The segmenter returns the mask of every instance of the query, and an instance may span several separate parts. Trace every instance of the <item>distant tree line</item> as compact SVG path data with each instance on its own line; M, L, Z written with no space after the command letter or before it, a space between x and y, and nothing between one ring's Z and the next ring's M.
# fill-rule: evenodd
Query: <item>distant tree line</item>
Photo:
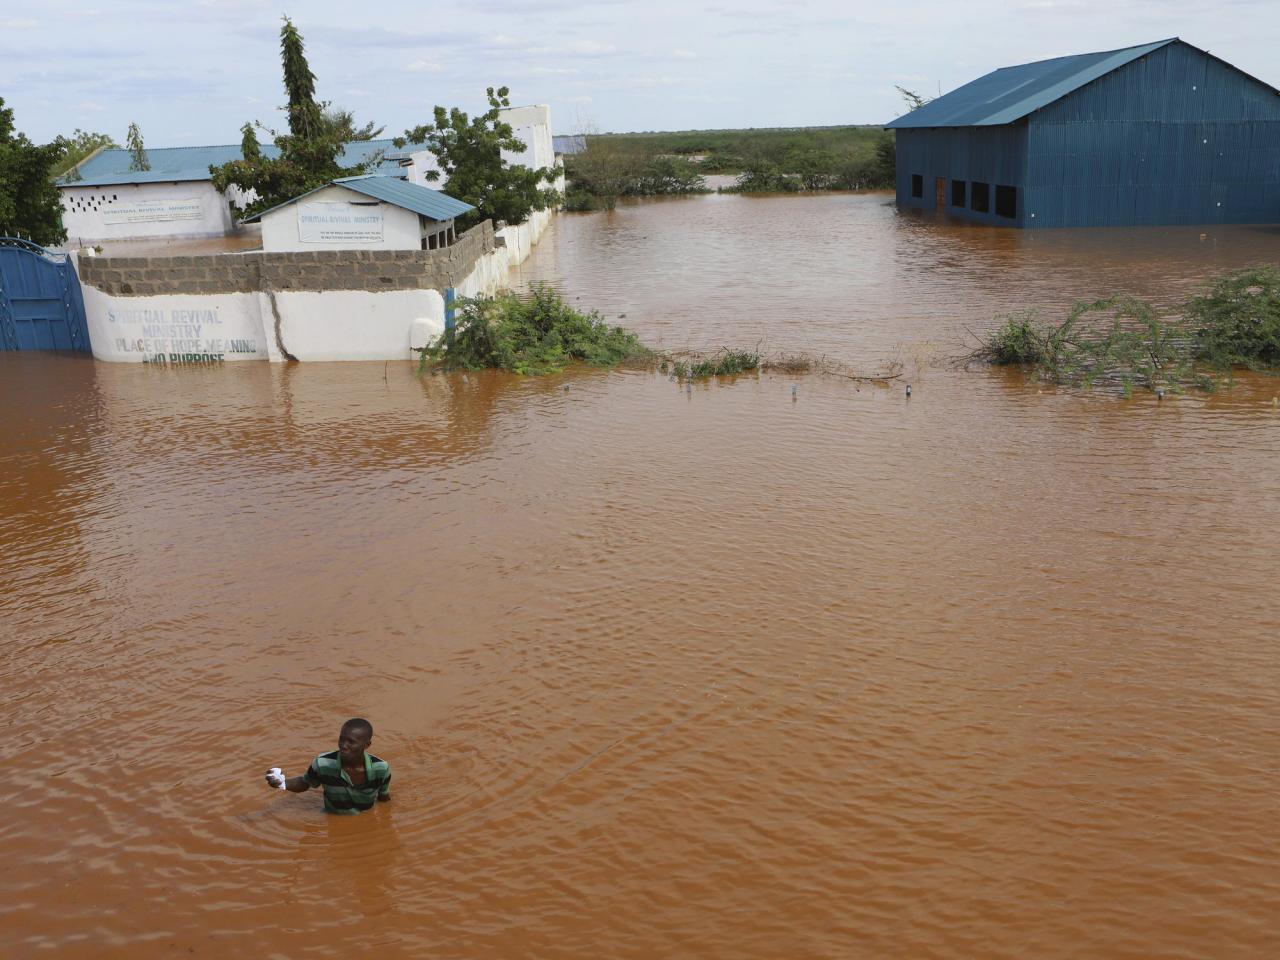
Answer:
M705 191L707 174L737 174L737 182L723 190L738 192L783 192L890 188L895 176L895 147L893 135L877 129L851 128L682 132L667 134L614 135L586 134L584 151L566 158L567 208L576 210L610 208L622 197L680 194Z

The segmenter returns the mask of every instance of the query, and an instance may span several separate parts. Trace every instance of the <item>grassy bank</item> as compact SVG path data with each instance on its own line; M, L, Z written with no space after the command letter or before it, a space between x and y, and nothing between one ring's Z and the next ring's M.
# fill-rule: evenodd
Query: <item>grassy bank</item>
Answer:
M1221 276L1174 312L1162 313L1143 301L1123 296L1076 304L1062 321L1053 322L1030 314L1007 318L995 332L983 338L968 359L1024 367L1039 380L1088 387L1101 383L1116 385L1127 394L1136 388L1175 393L1188 389L1215 390L1235 369L1280 370L1280 267L1261 266Z

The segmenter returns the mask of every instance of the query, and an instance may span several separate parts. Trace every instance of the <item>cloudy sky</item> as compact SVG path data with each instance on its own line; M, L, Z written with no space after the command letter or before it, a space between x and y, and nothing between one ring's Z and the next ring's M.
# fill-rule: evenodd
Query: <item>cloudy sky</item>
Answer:
M434 104L478 109L487 85L510 85L514 104L550 103L556 132L879 123L900 113L895 83L935 95L999 66L1073 53L1116 48L1177 35L1280 87L1280 65L1274 54L1280 7L1274 0L1005 0L920 0L784 3L684 0L473 0L451 3L428 0L281 0L0 0L0 94L15 111L18 128L40 142L77 127L105 132L122 141L129 121L137 121L149 146L236 142L246 119L280 125L283 96L277 45L281 13L289 13L303 33L320 96L386 125L389 135L428 119Z

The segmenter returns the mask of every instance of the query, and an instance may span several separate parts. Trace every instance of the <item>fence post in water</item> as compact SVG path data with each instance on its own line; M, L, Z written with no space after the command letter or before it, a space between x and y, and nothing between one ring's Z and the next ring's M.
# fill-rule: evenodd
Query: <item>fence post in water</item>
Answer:
M456 324L454 304L456 297L454 287L449 287L444 290L445 298L445 330L448 331L454 329Z

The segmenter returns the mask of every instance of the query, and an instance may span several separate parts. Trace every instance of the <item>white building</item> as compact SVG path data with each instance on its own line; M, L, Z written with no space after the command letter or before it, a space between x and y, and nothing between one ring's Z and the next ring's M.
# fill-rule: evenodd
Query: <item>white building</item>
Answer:
M147 149L148 170L132 170L132 153L122 149L101 150L91 155L58 183L62 198L63 220L69 244L82 246L103 241L163 237L220 237L234 231L238 209L246 205L245 196L235 189L225 196L214 187L209 168L242 158L240 145ZM379 172L401 173L401 164L412 162L387 139L346 144L341 162L349 166L377 158ZM266 156L277 152L273 144L261 147Z
M262 247L265 252L288 251L368 249L392 250L429 250L450 246L456 238L455 218L476 209L471 205L424 186L391 176L366 175L339 179L247 219L246 223L262 222Z
M242 158L239 144L228 145L147 149L149 170L132 170L132 153L123 149L100 150L83 161L58 185L62 195L63 220L71 246L84 246L104 241L164 237L218 237L234 231L239 210L248 204L245 197L234 190L225 196L213 186L209 168ZM369 173L401 178L420 186L441 185L426 178L428 172L438 169L435 156L420 144L399 149L388 139L347 143L340 161L347 166L376 161ZM506 162L537 168L555 168L556 160L552 144L549 107L541 105L504 109L501 116L527 148L521 153L502 152ZM264 155L271 156L278 150L273 144L260 147Z

